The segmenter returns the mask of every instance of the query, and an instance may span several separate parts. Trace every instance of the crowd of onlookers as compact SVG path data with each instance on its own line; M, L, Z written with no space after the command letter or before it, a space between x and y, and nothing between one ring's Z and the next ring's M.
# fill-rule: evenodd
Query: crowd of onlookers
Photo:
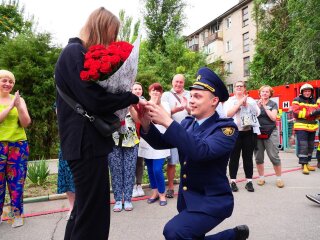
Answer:
M154 150L140 135L140 125L136 110L131 106L125 120L126 133L122 134L115 132L113 138L115 145L108 157L111 180L115 202L113 212L128 211L133 210L132 197L141 197L145 195L142 185L143 172L146 166L152 192L146 203L151 204L159 201L159 206L165 206L168 198L174 198L174 180L176 165L180 162L177 149ZM254 192L254 186L252 182L253 168L253 160L254 158L259 176L257 184L262 187L266 182L264 175L264 157L266 152L273 166L276 177L275 185L280 188L284 188L284 183L281 177L281 161L279 157L278 140L279 140L276 122L278 111L277 103L271 100L273 93L273 89L266 85L259 88L260 100L255 100L247 95L245 81L236 81L234 94L227 101L219 105L217 110L220 116L233 118L239 130L239 134L234 148L230 156L229 168L230 186L233 192L239 191L237 184L237 175L240 157L242 157L244 171L247 182L245 186L247 191ZM23 206L22 202L23 192L23 185L27 170L26 163L29 151L24 128L30 124L30 119L25 102L20 96L18 90L14 95L10 94L15 83L15 79L12 73L5 70L0 70L0 106L1 154L6 157L0 159L0 211L0 216L3 209L6 181L9 186L9 192L11 199L11 205L14 218L13 227L23 226ZM301 87L300 96L293 100L292 107L292 112L295 118L294 125L294 132L296 137L297 153L303 174L308 174L316 168L309 165L314 147L314 141L318 124L317 119L320 114L319 107L320 101L313 100L313 89L311 85L306 84ZM185 80L183 74L176 74L172 80L172 88L164 93L163 87L158 83L151 84L148 89L149 100L165 109L172 119L180 123L190 112L188 105L190 94L184 87ZM66 193L70 204L70 210L67 215L68 221L74 204L75 190L73 179L68 163L63 158L62 152L59 150L58 185L57 193ZM140 98L143 94L143 86L137 82L132 86L132 92ZM167 190L163 168L167 160ZM315 195L307 195L308 198L319 203L319 197ZM320 168L320 147L317 152L318 163L317 167ZM165 127L155 124L160 132L165 132Z

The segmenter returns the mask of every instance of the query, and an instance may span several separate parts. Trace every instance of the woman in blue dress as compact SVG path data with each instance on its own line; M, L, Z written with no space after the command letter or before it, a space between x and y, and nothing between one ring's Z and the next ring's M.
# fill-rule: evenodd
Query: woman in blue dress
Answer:
M66 193L67 198L69 202L69 210L65 220L69 220L71 212L73 208L75 199L75 188L72 174L69 166L67 161L63 159L61 148L59 148L58 157L59 158L58 165L58 170L57 189L57 193L60 194ZM55 102L54 106L55 112L56 110L56 104Z
M75 188L73 179L72 174L67 161L63 159L61 149L59 149L59 155L58 172L57 193L59 194L66 193L67 198L69 202L69 209L68 213L65 220L69 220L71 211L72 211L74 203L75 197Z

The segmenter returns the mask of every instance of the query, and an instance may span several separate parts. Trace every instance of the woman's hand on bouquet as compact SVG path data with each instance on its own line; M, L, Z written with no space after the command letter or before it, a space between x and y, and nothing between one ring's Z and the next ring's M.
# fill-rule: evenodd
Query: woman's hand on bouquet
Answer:
M137 117L142 127L144 132L147 133L149 129L149 126L151 121L147 114L147 111L146 106L148 103L144 98L140 98L139 101L140 102L136 105L133 105L134 109L136 112Z

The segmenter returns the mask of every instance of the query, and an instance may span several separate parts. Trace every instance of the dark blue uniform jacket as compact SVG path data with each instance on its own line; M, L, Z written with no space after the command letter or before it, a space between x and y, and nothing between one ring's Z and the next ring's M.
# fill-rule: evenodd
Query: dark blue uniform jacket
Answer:
M232 119L220 119L217 112L209 118L196 129L193 129L194 121L194 117L188 117L182 121L181 125L174 121L168 128L164 134L161 134L154 125L151 125L149 132L141 135L154 149L161 149L177 147L178 148L181 167L179 191L177 206L179 212L185 209L192 212L200 212L216 217L227 218L232 214L234 203L233 197L226 174L229 156L234 146L238 133L237 127Z

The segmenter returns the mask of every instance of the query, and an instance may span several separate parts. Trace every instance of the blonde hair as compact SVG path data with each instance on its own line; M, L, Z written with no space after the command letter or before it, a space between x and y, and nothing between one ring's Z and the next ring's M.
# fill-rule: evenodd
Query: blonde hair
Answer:
M268 98L271 98L273 96L274 92L274 91L271 86L267 85L264 85L260 87L259 90L259 96L263 88L268 88L268 89L270 93L270 97Z
M235 82L235 87L237 83L242 83L242 84L244 87L245 89L247 86L246 81L239 80Z
M13 73L7 70L0 70L0 79L5 78L5 77L10 78L15 84L15 78Z
M100 44L108 47L109 44L117 39L118 34L120 26L120 22L118 18L112 13L103 7L100 7L91 13L87 20L87 21L80 31L80 37L84 42L85 49L91 47L89 46L96 45Z

